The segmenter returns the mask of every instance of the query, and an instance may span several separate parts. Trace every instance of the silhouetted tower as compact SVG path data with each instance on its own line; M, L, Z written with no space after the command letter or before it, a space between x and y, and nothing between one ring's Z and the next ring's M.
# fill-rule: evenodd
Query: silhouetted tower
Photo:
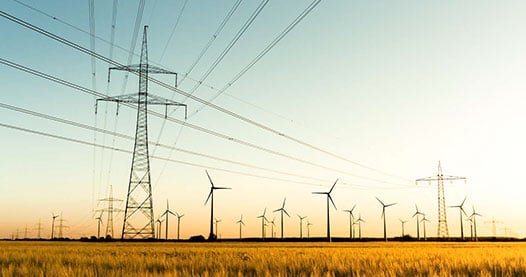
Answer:
M107 222L105 234L105 237L109 237L114 238L113 220L113 216L114 212L120 212L124 210L117 208L114 207L114 202L118 202L123 201L122 199L118 199L113 197L112 186L110 186L110 190L108 198L100 199L99 200L99 201L103 201L108 203L108 204L107 208L99 210L99 211L108 213L107 214Z
M40 218L39 221L36 228L35 228L37 231L37 238L40 239L41 239L41 232L43 228L42 229L43 223L42 225Z
M144 30L140 60L140 64L114 67L109 68L108 77L108 82L111 70L118 70L132 72L139 75L139 88L138 93L98 99L96 101L109 101L118 103L137 104L137 116L135 140L132 162L127 195L122 234L122 239L134 239L155 238L154 227L153 201L152 196L148 145L147 105L165 105L165 116L167 115L167 106L184 106L186 115L186 105L156 96L152 95L148 95L148 74L171 74L176 75L176 73L157 67L148 64L147 36L147 26L144 26Z
M437 181L438 187L438 198L437 196L438 204L438 225L437 238L445 238L449 237L446 212L445 198L444 189L444 181L448 181L452 182L456 180L462 180L466 181L466 177L452 176L442 174L441 162L439 160L438 165L438 173L436 177L434 176L423 178L417 179L416 182L425 181L431 183L431 181Z
M61 213L59 221L58 219L59 223L59 227L58 225L59 230L58 234L58 238L64 238L63 231L65 229L70 227L63 224L65 223L63 222L67 221L63 219L62 213Z

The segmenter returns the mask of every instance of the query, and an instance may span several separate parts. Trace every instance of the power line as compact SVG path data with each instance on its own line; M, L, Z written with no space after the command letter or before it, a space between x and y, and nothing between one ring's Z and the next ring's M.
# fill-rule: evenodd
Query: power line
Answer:
M165 46L159 59L159 62L161 62L165 54L171 40L176 30L179 23L181 17L184 11L187 4L188 0L184 0L184 2L180 11L175 21L175 23L173 27L167 42Z
M191 96L201 85L215 69L230 51L233 47L238 41L244 33L245 33L268 3L270 0L263 0L252 14L237 33L220 55L213 63L203 75L199 81L190 91L189 95L182 101L183 103L189 98L193 99Z
M359 175L332 168L303 159L299 158L277 151L267 148L217 132L171 117L167 117L163 114L153 111L149 111L149 114L180 124L198 131L204 133L233 142L258 150L271 154L299 162L305 164L354 177L387 184L394 184L392 183L377 179ZM6 60L0 57L0 63L36 76L52 81L97 97L105 97L105 95L81 86L42 72ZM125 103L120 104L135 109L138 108L131 104Z
M289 183L293 183L312 186L321 186L325 187L325 185L317 183L312 183L281 178L277 177L273 177L266 175L261 175L243 172L234 170L188 162L180 160L170 159L158 156L153 156L152 154L151 158L172 162L189 166L194 167L211 169L224 172L251 177L271 180L284 182ZM42 136L70 142L90 146L92 146L109 150L128 154L132 154L132 151L127 150L120 148L99 144L95 144L91 142L54 134L36 130L27 128L20 127L13 125L8 124L0 123L0 127L11 129ZM344 183L342 183L350 186L354 186L361 187L358 185ZM376 187L369 187L361 186L362 187L370 189ZM322 180L326 182L328 180Z
M237 0L232 7L220 24L219 26L205 46L201 51L197 58L191 65L183 76L180 83L181 85L184 81L193 70L205 54L222 31L225 26L239 6L241 4L242 0Z
M212 97L207 102L212 102L218 97L226 90L230 87L249 70L262 58L277 44L309 14L322 0L314 0L307 8L286 27L279 35L258 54L254 59L237 74L221 89ZM190 116L194 115L204 108L204 105L199 108L192 114Z
M150 144L167 149L173 150L187 154L232 164L254 169L285 175L292 177L297 177L322 182L328 182L332 180L317 178L310 176L302 175L268 168L237 161L226 159L211 155L175 147L149 141ZM9 110L44 119L68 125L100 133L111 135L115 137L123 138L129 140L134 140L134 137L128 135L107 130L91 126L81 123L45 114L6 104L0 102L0 107ZM105 145L103 142L101 145ZM112 145L110 148L115 146Z
M408 179L370 167L366 165L351 160L296 138L285 134L277 130L236 113L212 103L206 101L177 88L151 77L148 77L150 81L175 92L194 100L237 119L284 138L290 141L294 142L316 151L349 163L384 175L393 177L407 181ZM4 12L0 10L0 16L1 16L11 21L41 34L89 55L93 55L99 59L107 62L111 62L113 65L122 67L123 65L115 61L109 59L97 53L94 53L83 47L73 42L47 31ZM181 123L189 126L192 124L180 121ZM175 122L177 119L171 119ZM225 138L231 140L228 136Z

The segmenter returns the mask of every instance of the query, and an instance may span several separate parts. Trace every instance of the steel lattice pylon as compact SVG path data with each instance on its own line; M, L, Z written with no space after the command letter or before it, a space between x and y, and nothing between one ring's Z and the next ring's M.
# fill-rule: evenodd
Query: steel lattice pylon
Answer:
M449 236L447 221L446 209L444 189L444 180L454 181L457 180L466 180L466 178L464 177L455 176L443 175L442 170L441 163L439 160L438 165L438 173L436 177L432 176L432 177L421 178L416 180L416 182L425 181L429 182L433 181L437 181L438 185L437 187L438 189L437 197L438 203L438 215L437 238L448 238Z
M119 70L131 72L139 75L139 89L137 94L133 94L97 99L97 101L107 101L120 103L137 104L137 117L135 141L131 169L130 174L122 234L122 239L141 239L154 238L154 221L149 158L147 116L147 105L164 105L166 110L167 106L184 106L186 115L186 105L173 101L152 95L148 95L148 73L163 74L173 74L177 76L175 72L168 71L148 64L147 35L147 26L144 26L144 30L140 60L140 65L132 65L115 67L109 68L108 77L108 82L111 70Z

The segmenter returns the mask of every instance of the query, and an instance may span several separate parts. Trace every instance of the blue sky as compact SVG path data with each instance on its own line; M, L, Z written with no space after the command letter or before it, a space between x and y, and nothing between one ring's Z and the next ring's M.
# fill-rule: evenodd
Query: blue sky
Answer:
M408 219L417 203L432 221L428 227L432 235L436 230L436 185L415 186L413 179L436 174L437 160L442 160L445 174L467 176L468 183L446 184L446 205L457 205L467 194L469 209L474 204L484 216L481 223L495 218L503 222L497 231L509 226L516 235L524 236L526 227L519 219L526 211L520 204L522 191L522 161L526 151L521 120L524 116L526 59L523 53L526 45L525 20L526 4L520 1L451 1L428 3L413 1L323 1L298 26L214 103L261 123L352 160L404 178L400 179L361 168L301 146L208 108L187 119L191 123L291 155L343 171L381 180L376 182L314 167L278 157L184 128L177 143L178 147L260 166L326 180L314 186L249 177L209 170L216 182L234 189L217 195L217 216L222 218L222 237L236 237L238 229L235 223L242 212L247 223L245 234L258 237L261 228L256 218L265 207L276 210L286 196L289 213L306 215L313 224L312 235L325 235L324 199L310 193L329 187L336 178L341 178L343 184L336 186L334 198L339 211L333 211L333 231L336 236L347 235L347 217L341 210L357 205L357 209L368 222L364 231L366 236L381 236L380 207L374 196L399 204L388 211L389 235L398 235L401 228L397 218ZM6 237L27 225L33 228L40 218L49 226L51 212L62 211L70 226L70 236L90 235L97 229L92 211L101 208L96 199L104 197L110 183L116 197L125 197L131 156L1 128L3 140L1 171L0 237ZM183 2L157 0L146 3L141 25L149 25L149 60L183 74L196 58L235 1L188 1L162 61L160 58ZM116 118L114 105L102 105L95 117L92 97L1 65L3 89L0 102L76 121L132 135L136 124L134 111L123 107ZM155 214L160 213L167 198L176 210L186 214L181 235L207 234L208 210L203 204L209 188L204 168L215 167L300 181L293 177L267 173L157 148L156 155L206 165L198 168L152 160ZM0 49L1 57L91 88L91 58L2 18L0 23L3 39ZM207 86L222 88L308 5L311 1L270 1L256 20L195 95L207 99L216 93ZM4 11L89 48L89 36L29 9L14 1L4 1L1 6ZM199 79L260 2L244 0L230 21L189 77ZM28 1L22 1L83 30L89 30L88 3L84 1ZM1 109L2 122L93 142L94 133ZM138 3L119 2L114 44L129 50ZM109 41L111 20L111 1L95 1L95 34ZM106 92L107 64L97 60L97 90L112 95L122 94L123 73L115 73ZM160 143L173 145L180 130L180 125L167 122L160 137ZM448 208L449 231L452 236L459 236L458 213ZM150 140L157 140L163 122L160 118L150 117ZM285 235L297 236L299 222L295 216L285 221ZM128 53L115 47L113 59L121 63L127 63ZM108 57L109 44L96 39L95 50ZM172 93L151 84L150 93L169 98ZM125 93L136 92L137 79L131 75ZM116 139L115 146L132 150L132 141ZM112 137L97 134L96 142L112 145ZM491 235L491 224L478 225L480 234ZM187 79L180 89L190 90L196 83ZM196 102L188 101L190 114L201 106ZM412 221L405 229L413 233L416 227ZM122 217L117 216L115 228L119 230ZM141 33L135 51L139 54ZM182 101L183 96L175 95L173 100ZM162 81L173 82L171 78L159 77ZM177 111L173 116L183 119Z

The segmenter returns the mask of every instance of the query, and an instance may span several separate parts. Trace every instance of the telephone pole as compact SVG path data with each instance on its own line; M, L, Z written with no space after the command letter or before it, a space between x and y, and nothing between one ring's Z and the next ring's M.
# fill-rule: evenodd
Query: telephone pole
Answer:
M438 165L438 172L436 177L434 176L417 179L416 182L418 185L418 182L426 181L430 183L433 181L437 181L438 195L437 199L438 201L438 225L437 238L448 238L449 236L447 221L444 188L444 181L448 181L452 182L458 180L462 180L466 181L466 177L443 175L442 170L441 163L439 160Z
M97 101L117 102L117 111L120 103L137 104L137 115L135 141L127 195L122 234L122 239L142 239L155 237L154 224L153 204L150 173L149 151L148 146L147 105L161 105L165 106L165 116L167 116L167 110L168 106L184 106L186 116L186 105L153 95L148 95L148 74L173 74L177 77L176 73L157 67L148 64L147 33L147 26L144 26L140 63L139 65L131 65L114 67L110 67L108 73L108 82L111 70L119 70L137 73L139 76L139 88L137 93L97 99Z

